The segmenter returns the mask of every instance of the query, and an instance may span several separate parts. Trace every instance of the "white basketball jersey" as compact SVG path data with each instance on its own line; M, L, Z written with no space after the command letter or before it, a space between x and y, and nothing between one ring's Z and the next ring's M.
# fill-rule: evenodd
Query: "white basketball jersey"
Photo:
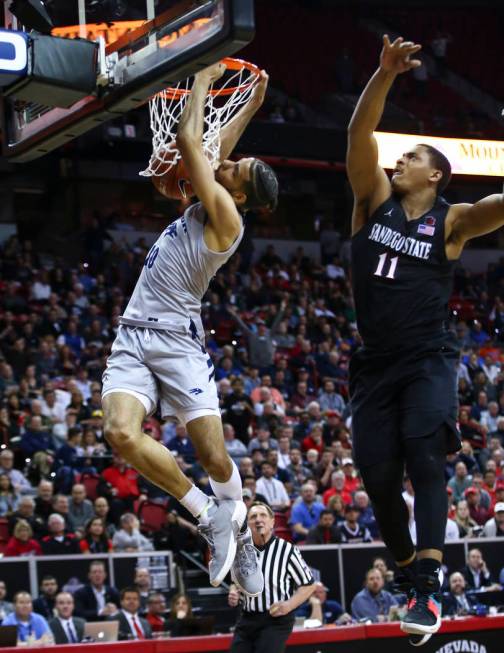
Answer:
M243 224L237 239L229 249L223 252L216 252L209 249L205 243L203 235L206 218L206 211L200 202L189 207L181 217L167 227L150 250L144 262L144 266L124 314L119 320L123 324L162 329L167 329L182 326L187 328L189 317L194 321L199 334L203 334L200 314L202 297L207 290L211 279L236 250L243 236L244 230Z

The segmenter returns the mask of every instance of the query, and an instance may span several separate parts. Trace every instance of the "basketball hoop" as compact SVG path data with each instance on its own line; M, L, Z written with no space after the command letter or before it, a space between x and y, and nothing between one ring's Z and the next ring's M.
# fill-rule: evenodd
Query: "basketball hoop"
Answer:
M246 61L232 58L226 58L221 61L226 67L226 73L210 87L205 103L203 150L213 168L218 164L220 151L220 128L231 120L240 107L248 102L255 84L261 73L257 66ZM176 135L178 123L190 93L190 80L186 79L172 88L168 88L152 98L149 103L151 129L153 134L152 145L152 154L147 168L138 174L148 177L165 175L182 158L176 146Z

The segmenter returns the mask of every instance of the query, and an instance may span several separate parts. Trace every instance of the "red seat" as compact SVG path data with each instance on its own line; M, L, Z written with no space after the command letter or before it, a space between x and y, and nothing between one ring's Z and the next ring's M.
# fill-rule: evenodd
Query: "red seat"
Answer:
M98 487L100 480L100 475L88 472L84 472L81 477L80 483L84 485L86 492L87 497L90 501L94 501L98 495Z
M166 522L166 505L146 500L141 503L138 510L138 515L142 530L148 533L151 533L159 530Z
M276 528L275 527L274 532L276 536L285 540L292 543L293 539L292 534L290 528L280 527L280 528Z
M284 512L279 512L275 511L274 513L275 521L275 529L282 528L288 528L288 513Z

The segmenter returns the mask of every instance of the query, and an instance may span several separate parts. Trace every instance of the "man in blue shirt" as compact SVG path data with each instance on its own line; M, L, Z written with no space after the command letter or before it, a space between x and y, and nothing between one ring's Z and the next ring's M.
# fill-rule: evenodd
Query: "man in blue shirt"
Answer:
M295 542L306 539L310 530L318 524L319 519L321 512L326 508L323 504L316 501L315 489L311 483L305 483L301 489L301 493L302 501L294 506L291 513L290 522Z
M18 642L22 642L28 645L40 644L45 645L49 645L54 644L54 639L52 633L46 620L43 616L33 612L33 607L31 595L27 592L21 591L15 594L13 603L15 611L8 615L3 622L3 626L15 625L18 629Z
M393 595L383 589L384 581L382 573L377 569L371 569L366 573L365 585L364 589L357 593L351 604L351 612L354 619L359 620L369 620L373 622L383 622L389 620L389 612L391 607L399 604Z
M338 624L351 622L351 618L349 614L344 613L343 609L339 602L327 598L327 589L321 581L315 584L315 591L309 599L297 609L295 613L296 617L303 617L313 619L318 619L324 624L338 623Z

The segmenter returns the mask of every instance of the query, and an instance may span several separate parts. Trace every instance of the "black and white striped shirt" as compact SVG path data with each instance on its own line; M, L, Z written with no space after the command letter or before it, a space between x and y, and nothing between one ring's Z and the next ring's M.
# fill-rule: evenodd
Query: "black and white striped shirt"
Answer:
M274 603L281 601L287 601L294 593L298 587L305 585L311 585L314 581L311 571L302 557L298 547L273 535L264 547L257 547L259 552L259 561L261 565L265 581L264 591L257 597L252 598L247 596L243 596L243 610L247 613L258 613L267 612Z

